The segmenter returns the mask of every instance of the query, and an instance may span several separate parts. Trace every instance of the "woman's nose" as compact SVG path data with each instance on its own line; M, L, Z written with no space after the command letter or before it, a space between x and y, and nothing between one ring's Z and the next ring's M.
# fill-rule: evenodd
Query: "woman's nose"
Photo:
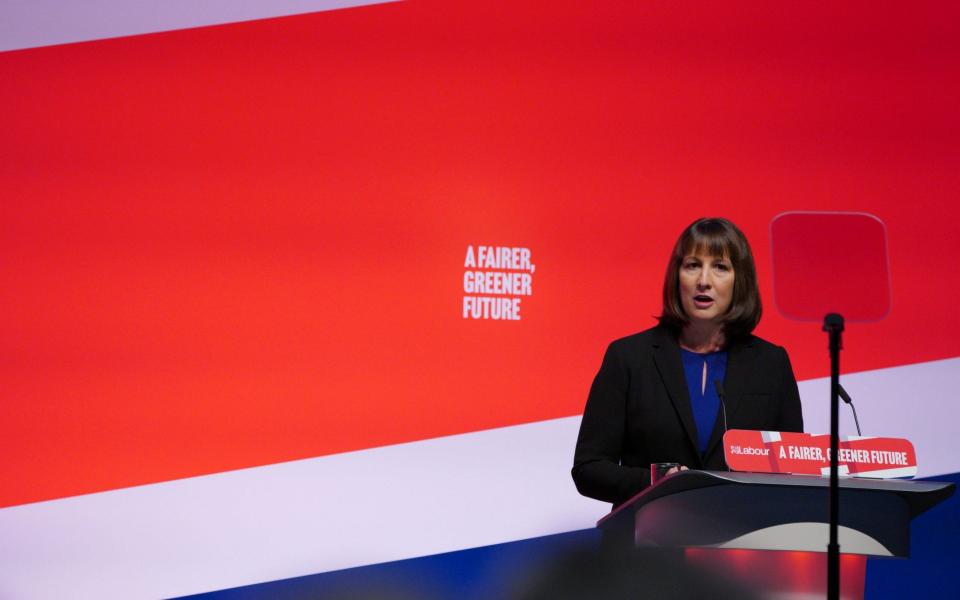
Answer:
M710 287L709 276L708 270L702 269L697 280L697 284L698 288L705 289Z

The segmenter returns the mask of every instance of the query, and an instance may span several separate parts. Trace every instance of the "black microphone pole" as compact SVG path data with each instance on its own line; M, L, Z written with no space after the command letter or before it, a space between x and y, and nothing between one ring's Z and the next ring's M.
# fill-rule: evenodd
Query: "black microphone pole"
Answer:
M839 359L842 346L842 333L844 329L844 319L840 314L830 313L825 316L822 330L828 333L831 370L831 406L830 475L829 500L828 584L828 600L840 600L840 561L838 537L839 511L839 486L838 473L839 427Z

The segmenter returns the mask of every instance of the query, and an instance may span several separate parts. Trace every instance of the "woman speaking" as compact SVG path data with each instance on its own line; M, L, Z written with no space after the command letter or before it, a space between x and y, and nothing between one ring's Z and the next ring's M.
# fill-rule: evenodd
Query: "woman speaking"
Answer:
M803 427L799 392L786 350L752 335L762 313L753 256L746 238L732 222L721 218L698 219L683 231L673 249L664 278L662 311L657 327L611 342L590 390L577 442L572 475L580 494L619 505L650 484L650 463L673 462L688 468L723 470L725 465L721 438L726 428L801 432ZM721 393L725 409L721 410Z

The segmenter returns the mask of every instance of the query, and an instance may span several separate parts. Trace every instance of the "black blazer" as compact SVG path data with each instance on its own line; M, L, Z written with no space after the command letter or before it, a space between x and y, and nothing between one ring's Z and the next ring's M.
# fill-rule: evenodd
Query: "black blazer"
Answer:
M655 462L677 462L693 469L726 470L721 441L723 430L722 419L718 416L705 455L701 458L697 446L697 432L686 383L680 350L676 336L666 327L656 327L611 343L591 387L578 437L572 473L577 488L583 495L616 504L624 502L650 484L649 465ZM730 343L724 386L728 428L801 432L803 428L801 407L797 384L787 353L784 349L754 336Z

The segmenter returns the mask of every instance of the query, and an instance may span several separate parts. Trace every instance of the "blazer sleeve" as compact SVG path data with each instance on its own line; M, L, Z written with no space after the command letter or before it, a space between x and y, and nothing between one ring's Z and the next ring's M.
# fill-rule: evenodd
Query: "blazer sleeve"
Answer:
M780 400L780 410L777 431L803 432L803 423L801 402L797 383L787 351L780 346L778 349L782 355L781 365L780 388L778 396Z
M627 397L630 385L630 372L625 363L622 351L615 342L608 347L600 368L591 386L576 445L572 477L580 494L599 500L618 504L630 498L650 483L649 469L624 466L620 464L626 428Z

